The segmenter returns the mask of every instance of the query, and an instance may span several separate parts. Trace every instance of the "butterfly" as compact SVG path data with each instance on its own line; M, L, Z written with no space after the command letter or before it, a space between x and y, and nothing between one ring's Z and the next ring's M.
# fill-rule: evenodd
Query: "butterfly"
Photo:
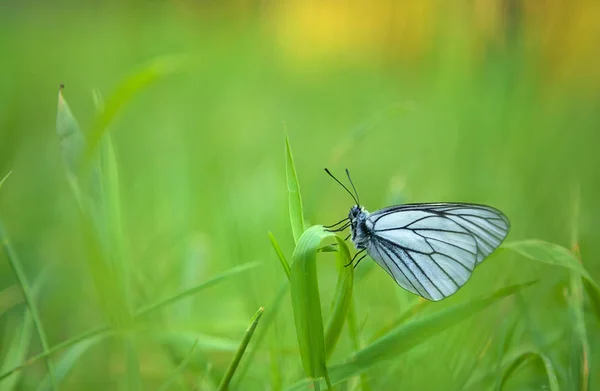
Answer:
M510 230L510 223L507 217L499 210L490 206L470 203L417 203L392 206L369 213L360 203L358 195L347 168L346 172L354 193L353 193L327 169L324 170L351 195L356 204L351 207L348 217L335 224L324 227L333 232L340 232L349 227L352 231L349 236L358 251L348 265L354 264L355 268L361 260L368 255L392 277L403 288L428 300L439 301L453 294L467 282L476 267L500 246ZM353 261L361 255L357 262Z

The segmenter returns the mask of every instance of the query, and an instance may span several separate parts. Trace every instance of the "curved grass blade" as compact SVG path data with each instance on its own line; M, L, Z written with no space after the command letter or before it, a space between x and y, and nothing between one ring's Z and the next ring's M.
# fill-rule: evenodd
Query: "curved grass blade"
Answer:
M123 106L133 99L136 94L141 90L156 81L160 79L184 68L186 63L185 58L173 56L155 59L143 68L128 77L118 86L116 90L106 101L103 105L103 110L99 112L93 123L87 139L88 139L84 154L84 161L83 168L86 169L91 162L94 154L103 136L108 131L108 126L114 119Z
M533 239L521 241L504 243L501 247L509 249L527 258L552 265L560 266L578 274L584 279L584 286L593 304L598 319L600 319L600 288L580 262L574 253L567 249L559 245L539 240Z
M531 286L534 282L510 286L499 290L488 296L452 306L438 312L410 322L393 330L385 336L377 340L363 349L353 354L342 364L329 368L332 384L336 385L352 377L360 374L378 364L397 357L407 351L473 315L487 308L501 299L511 295L524 288ZM305 379L288 388L289 391L305 389L309 384Z
M67 377L73 368L78 362L85 352L94 345L106 338L106 334L102 335L98 335L83 341L71 347L58 361L55 367L55 373L57 384L60 385ZM47 375L42 381L37 389L39 391L43 391L50 388L50 380Z
M297 244L300 237L304 231L304 221L302 201L300 192L300 188L294 163L291 149L288 136L286 136L286 173L289 201L289 206L290 220L295 243Z
M1 190L3 185L8 178L12 173L12 171L9 171L0 181L0 190Z
M264 307L260 307L259 309L252 318L250 325L246 331L232 362L229 367L218 389L221 391L224 391L228 389L232 378L235 373L241 359L248 345L253 334L264 311Z
M323 328L323 323L317 277L316 264L316 256L322 240L336 235L325 230L323 226L313 226L304 232L298 242L292 257L293 261L291 269L291 295L296 331L300 353L304 370L308 378L315 379L324 377L329 384L326 362L325 340Z
M346 266L351 259L347 245L342 239L336 236L337 246L339 250L336 254L339 272L334 301L332 305L332 313L326 328L325 337L326 356L328 360L333 353L342 331L343 325L347 318L349 308L352 301L353 279L354 274L352 266Z
M507 362L504 366L505 367L502 378L496 389L499 391L503 389L508 380L515 372L518 368L531 359L538 358L544 366L547 375L550 388L551 391L560 391L560 387L558 382L558 378L554 366L549 358L545 355L537 351L533 350L531 351L524 351L515 356L511 357L511 360Z
M269 237L272 245L274 249L283 268L288 280L290 279L290 273L291 273L289 264L286 259L284 254L275 238L271 232L268 232Z

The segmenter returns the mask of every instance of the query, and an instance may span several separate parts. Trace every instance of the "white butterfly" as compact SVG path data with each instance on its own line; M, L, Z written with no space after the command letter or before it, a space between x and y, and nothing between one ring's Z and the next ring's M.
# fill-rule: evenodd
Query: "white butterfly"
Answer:
M352 261L360 254L366 251L354 266L367 255L377 262L404 289L433 301L438 301L451 295L466 283L475 268L501 244L510 230L510 221L501 211L489 206L466 203L430 203L408 204L389 207L370 213L360 205L357 192L347 170L347 174L353 189L354 194L326 169L327 173L349 192L357 204L351 207L348 218L326 228L339 227L331 231L337 232L350 227L352 241L358 251Z

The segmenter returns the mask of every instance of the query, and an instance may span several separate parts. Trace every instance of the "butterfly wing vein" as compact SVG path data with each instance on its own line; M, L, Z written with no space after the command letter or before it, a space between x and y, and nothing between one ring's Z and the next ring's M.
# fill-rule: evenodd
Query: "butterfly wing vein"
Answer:
M488 206L472 204L438 204L411 204L383 209L368 215L367 224L371 235L367 251L372 258L404 288L429 300L438 301L453 294L467 282L476 266L494 251L502 242L510 229L510 223L504 214L496 209Z

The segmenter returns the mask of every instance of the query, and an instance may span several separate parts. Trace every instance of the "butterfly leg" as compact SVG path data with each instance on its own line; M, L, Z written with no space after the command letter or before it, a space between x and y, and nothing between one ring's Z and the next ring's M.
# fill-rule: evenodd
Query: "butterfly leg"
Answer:
M349 263L344 266L346 267L352 265L357 256L362 253L367 249L365 248L363 248L353 256L353 257ZM365 254L364 256L359 259L359 261L367 255Z
M344 225L336 229L326 229L330 232L339 232L344 230L351 226L351 223L349 222Z
M335 228L333 227L337 226L342 223L348 221L346 220L350 220L347 218L345 218L336 223L331 225L325 226L324 227L324 228L328 229Z
M358 265L362 259L364 259L367 255L368 254L363 254L354 265L353 268L355 269Z

